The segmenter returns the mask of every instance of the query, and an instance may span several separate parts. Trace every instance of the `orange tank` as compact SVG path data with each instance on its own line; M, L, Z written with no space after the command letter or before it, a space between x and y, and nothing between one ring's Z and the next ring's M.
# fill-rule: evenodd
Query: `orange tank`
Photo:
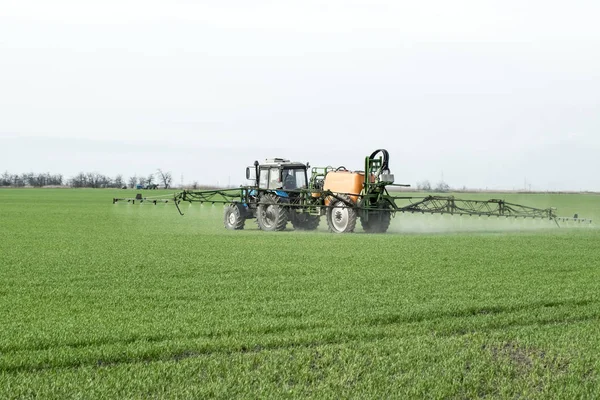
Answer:
M346 171L333 171L326 174L323 189L325 190L329 190L335 193L348 193L353 202L357 203L358 196L362 191L364 184L364 174ZM329 201L327 200L325 202L328 206Z

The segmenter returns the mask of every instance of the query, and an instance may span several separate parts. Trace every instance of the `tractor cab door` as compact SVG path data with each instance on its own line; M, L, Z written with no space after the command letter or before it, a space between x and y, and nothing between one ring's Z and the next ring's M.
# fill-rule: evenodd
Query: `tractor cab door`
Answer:
M294 168L284 168L282 171L282 179L283 189L286 190L304 189L307 188L307 183L306 168L296 167Z
M259 173L258 187L261 189L268 189L269 177L269 169L265 167L261 167Z
M259 174L259 189L282 189L281 175L281 171L280 167L261 166Z

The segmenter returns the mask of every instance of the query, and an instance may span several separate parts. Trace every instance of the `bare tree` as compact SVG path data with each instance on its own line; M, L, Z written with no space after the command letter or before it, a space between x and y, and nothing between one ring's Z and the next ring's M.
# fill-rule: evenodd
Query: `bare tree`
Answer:
M0 178L0 186L10 186L11 184L12 178L8 171L5 171Z
M91 173L87 173L87 182L90 188L96 188L100 187L102 179L101 178L100 174L99 174L95 172L89 172Z
M115 187L120 188L124 186L123 176L120 174L118 174L115 178L113 182Z
M135 176L130 177L128 181L129 187L132 188L132 189L136 187L138 180L137 176L133 175Z
M29 173L22 173L21 176L22 186L32 185L33 187L33 178L34 174L31 172Z
M56 184L62 186L63 184L63 176L62 174L58 174L56 175L55 176Z
M450 190L450 186L445 182L444 181L440 181L437 185L435 189L436 192L447 192Z
M159 177L163 184L165 189L168 189L172 182L172 177L171 172L164 172L160 169L158 169L158 171Z
M87 185L87 180L85 172L81 172L74 177L70 179L70 186L74 187L75 188L86 187Z
M15 186L20 187L26 186L28 177L27 174L24 173L19 176L20 175L15 175Z
M430 191L431 189L431 185L429 181L427 180L422 180L424 181L417 182L417 189L419 190L426 191Z

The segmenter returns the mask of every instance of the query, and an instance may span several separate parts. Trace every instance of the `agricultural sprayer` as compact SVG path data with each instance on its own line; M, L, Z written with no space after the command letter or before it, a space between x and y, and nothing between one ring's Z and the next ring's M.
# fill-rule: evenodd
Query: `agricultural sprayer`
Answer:
M392 218L398 213L444 214L516 218L540 218L556 222L569 220L581 223L592 223L586 219L557 217L553 208L541 209L507 202L499 199L481 200L466 200L448 196L398 196L391 188L410 186L395 183L389 168L389 153L384 149L378 149L365 158L364 171L350 171L343 167L314 167L280 158L268 159L262 164L255 160L253 166L246 168L246 178L253 184L233 189L191 191L185 190L166 197L143 197L140 193L134 198L113 198L113 203L124 202L137 203L174 203L181 216L180 202L217 203L225 204L224 224L227 229L236 230L243 229L247 219L256 219L259 229L266 231L283 231L289 222L297 230L315 230L324 215L330 232L345 233L353 232L359 219L364 231L370 233L383 233L387 231ZM400 206L401 201L409 204Z

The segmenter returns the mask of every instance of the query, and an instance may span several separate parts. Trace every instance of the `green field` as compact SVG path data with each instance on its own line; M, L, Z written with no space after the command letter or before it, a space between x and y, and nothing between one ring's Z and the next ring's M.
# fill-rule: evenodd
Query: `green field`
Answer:
M182 218L171 205L111 205L111 198L135 192L107 190L0 189L0 398L236 398L421 398L600 398L600 229L557 227L547 221L504 220L495 218L398 215L392 223L391 232L384 235L334 235L326 232L324 219L318 232L260 232L251 220L244 231L226 231L222 225L222 206L185 206ZM557 206L559 215L588 217L600 222L600 195L497 195L477 194L463 198L497 197L538 207Z

